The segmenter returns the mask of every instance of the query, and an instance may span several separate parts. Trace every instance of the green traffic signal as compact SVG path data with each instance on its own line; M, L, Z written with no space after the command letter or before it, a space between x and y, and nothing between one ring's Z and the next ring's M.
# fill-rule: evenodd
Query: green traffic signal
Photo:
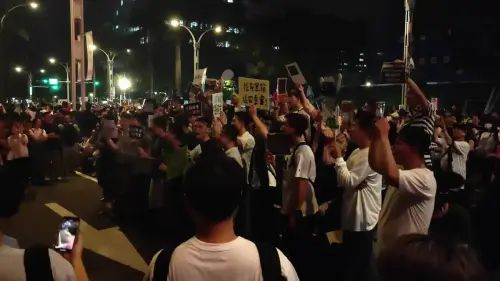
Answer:
M49 80L47 79L42 79L42 83L44 84L48 84L49 82Z
M95 86L99 86L100 84L100 82L98 81L94 81Z
M58 91L60 89L59 85L53 85L49 87L51 88L50 89L53 91Z

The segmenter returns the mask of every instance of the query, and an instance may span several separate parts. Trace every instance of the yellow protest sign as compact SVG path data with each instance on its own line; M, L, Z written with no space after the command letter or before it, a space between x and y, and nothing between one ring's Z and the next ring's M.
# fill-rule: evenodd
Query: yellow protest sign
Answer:
M245 106L255 105L257 109L269 110L269 81L242 77L238 77L238 85L239 93L241 100Z

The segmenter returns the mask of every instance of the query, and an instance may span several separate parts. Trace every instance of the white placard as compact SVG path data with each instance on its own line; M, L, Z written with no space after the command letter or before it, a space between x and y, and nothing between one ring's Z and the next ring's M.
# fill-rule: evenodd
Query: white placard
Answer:
M223 104L224 102L223 97L223 93L216 93L212 94L212 100L213 116L216 117L220 117L221 113L223 110Z
M68 102L69 104L69 100L67 99L58 99L58 105L62 105L64 102Z
M295 62L290 64L285 65L286 68L292 80L295 84L300 84L302 85L307 83L307 82L300 69L297 63Z
M198 69L196 72L196 74L193 80L193 84L196 85L200 85L200 86L204 83L206 78L207 68L203 68L205 69Z

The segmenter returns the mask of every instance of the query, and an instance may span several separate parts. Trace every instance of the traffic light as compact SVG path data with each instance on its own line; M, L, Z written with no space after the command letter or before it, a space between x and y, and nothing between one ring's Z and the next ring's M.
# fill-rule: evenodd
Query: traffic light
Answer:
M42 80L42 84L48 84L49 82L49 80L47 79L42 79L41 82Z
M100 84L100 82L98 81L94 81L95 86L99 86Z
M59 91L60 88L59 85L51 85L50 88L52 91Z
M58 85L59 83L58 79L56 78L50 78L49 80L48 78L49 85Z

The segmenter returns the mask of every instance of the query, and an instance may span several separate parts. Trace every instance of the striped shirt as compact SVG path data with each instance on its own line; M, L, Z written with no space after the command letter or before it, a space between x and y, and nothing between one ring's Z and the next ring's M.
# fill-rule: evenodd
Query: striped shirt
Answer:
M431 137L433 136L434 132L434 126L436 118L436 110L431 102L428 102L424 111L420 106L410 112L408 121L402 126L408 126L423 127L426 133Z

